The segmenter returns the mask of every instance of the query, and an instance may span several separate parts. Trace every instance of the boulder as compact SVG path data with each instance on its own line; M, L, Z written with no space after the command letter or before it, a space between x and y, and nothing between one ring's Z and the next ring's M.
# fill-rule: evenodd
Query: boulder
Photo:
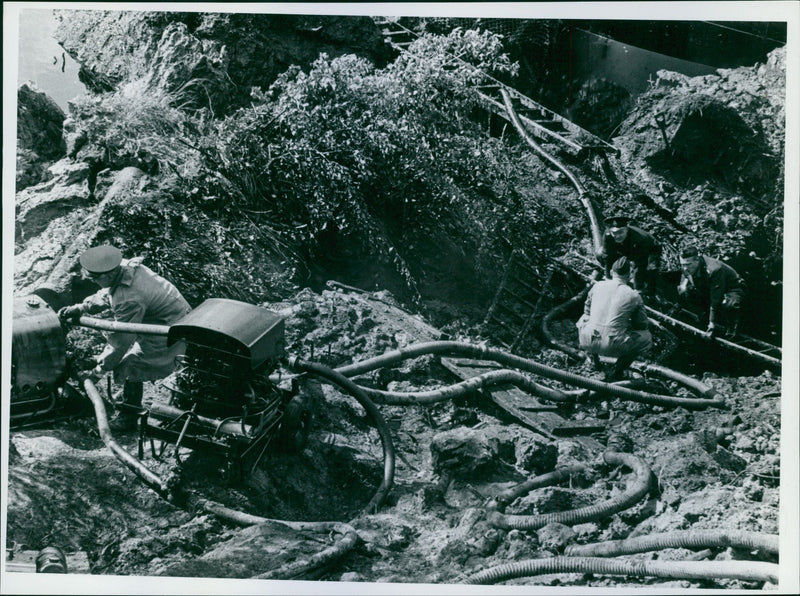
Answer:
M28 82L19 87L17 95L17 138L18 148L27 149L36 153L43 159L51 161L56 160L65 155L66 146L62 137L65 114L53 99L37 89L33 83Z
M558 457L558 448L556 444L546 440L536 435L527 435L519 438L515 443L516 458L518 465L525 470L540 474L546 473L551 471L555 468Z
M509 466L509 449L513 457L513 442L510 436L503 438L496 433L490 433L483 429L459 427L436 435L432 440L431 449L434 470L440 474L449 474L452 478L469 481L486 480L493 476L497 471Z
M575 541L576 534L570 527L559 523L552 523L540 528L537 532L537 536L541 547L554 552L563 552L567 545Z

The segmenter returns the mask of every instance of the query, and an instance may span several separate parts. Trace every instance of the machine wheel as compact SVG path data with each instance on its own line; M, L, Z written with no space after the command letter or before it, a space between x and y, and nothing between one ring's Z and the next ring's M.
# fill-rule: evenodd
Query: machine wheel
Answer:
M296 453L302 451L306 444L308 439L312 418L312 414L305 401L299 396L295 396L287 403L282 420L278 437L278 446L281 451L292 453Z

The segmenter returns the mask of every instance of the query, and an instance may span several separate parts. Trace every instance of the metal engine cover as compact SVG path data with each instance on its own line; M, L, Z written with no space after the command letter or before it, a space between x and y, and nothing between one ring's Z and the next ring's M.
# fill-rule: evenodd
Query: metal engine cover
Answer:
M168 334L168 344L183 340L188 343L228 352L248 359L251 370L256 370L267 362L277 363L284 353L284 321L282 317L264 308L231 299L208 299L170 327Z
M49 394L65 381L67 375L66 334L55 311L40 296L33 295L24 297L15 297L13 304L12 341L12 382L11 401L23 401L32 397Z

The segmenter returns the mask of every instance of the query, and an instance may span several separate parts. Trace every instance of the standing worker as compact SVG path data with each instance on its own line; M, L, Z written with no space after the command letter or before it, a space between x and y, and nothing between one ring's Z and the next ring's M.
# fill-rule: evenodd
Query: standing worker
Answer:
M580 347L592 357L593 361L598 364L600 355L617 358L611 371L606 376L606 381L617 381L624 378L624 372L634 359L650 347L652 343L652 336L648 328L648 321L640 294L629 286L630 274L630 263L627 257L622 256L611 266L611 279L598 282L592 286L585 302L583 314L577 323Z
M86 250L79 258L85 275L102 288L81 303L64 307L58 312L61 321L77 321L81 315L99 313L110 305L115 322L165 325L173 324L192 309L174 285L142 264L142 257L124 260L119 249L110 245L101 245ZM90 374L96 378L113 371L114 380L123 385L123 409L110 425L113 430L125 431L136 428L136 411L142 407L143 381L152 381L166 377L174 370L176 358L184 353L185 345L180 341L168 347L166 337L122 332L107 333L107 344Z
M681 251L680 263L682 275L678 288L679 299L684 302L699 307L701 324L707 323L707 328L704 335L709 338L716 336L718 332L717 323L723 321L731 338L737 334L741 311L741 305L746 289L744 281L733 268L717 259L700 254L695 247L690 246Z
M631 218L621 215L605 218L606 230L603 240L602 262L607 280L611 278L611 265L622 256L626 256L632 265L631 278L632 287L648 296L655 293L657 277L661 254L661 246L652 235L637 227L630 225Z

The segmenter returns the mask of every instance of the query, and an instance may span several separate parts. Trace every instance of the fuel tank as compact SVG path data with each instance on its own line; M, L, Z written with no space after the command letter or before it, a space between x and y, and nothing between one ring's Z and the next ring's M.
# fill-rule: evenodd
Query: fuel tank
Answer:
M25 402L53 393L67 378L66 335L56 312L38 295L22 297L15 297L13 304L12 339L12 362L11 377L12 383L11 402Z

